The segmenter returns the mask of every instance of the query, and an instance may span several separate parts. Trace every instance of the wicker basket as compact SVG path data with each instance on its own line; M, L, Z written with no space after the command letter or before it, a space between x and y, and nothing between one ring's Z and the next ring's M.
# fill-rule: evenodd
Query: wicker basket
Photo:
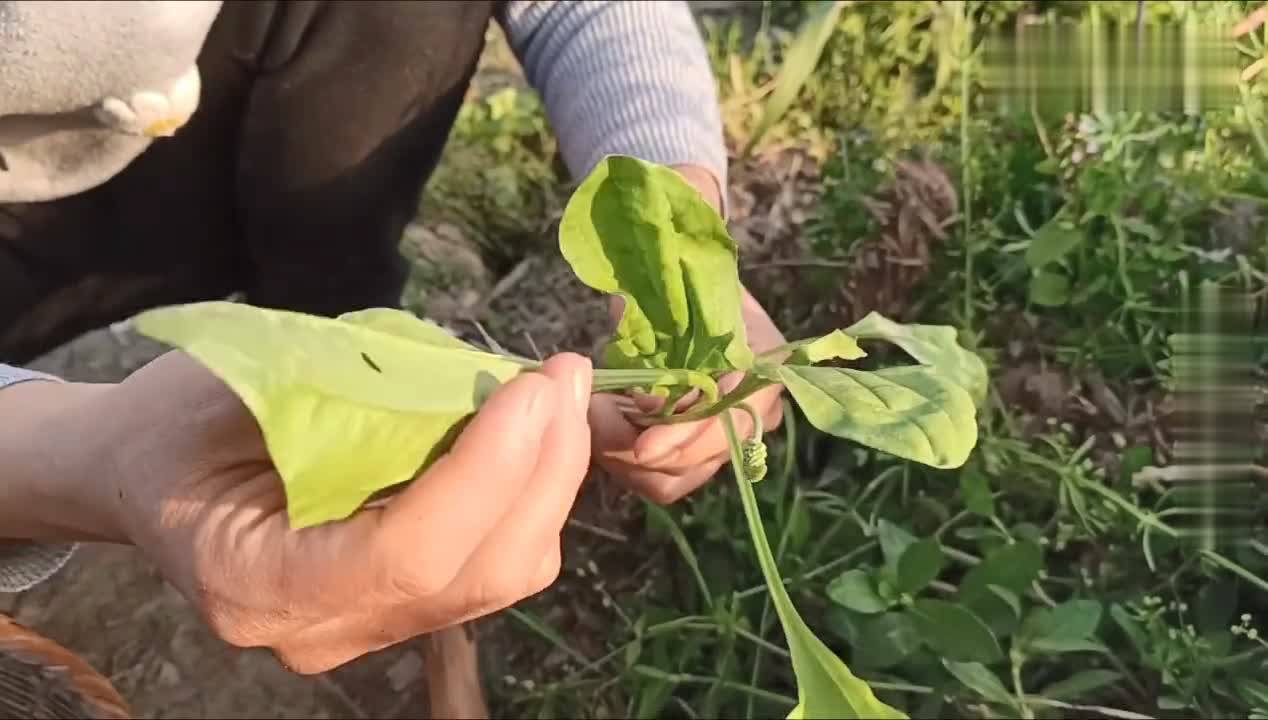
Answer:
M119 719L132 717L124 702L107 679L97 672L81 658L60 645L18 624L7 616L0 614L0 718L25 718L33 720L72 718Z

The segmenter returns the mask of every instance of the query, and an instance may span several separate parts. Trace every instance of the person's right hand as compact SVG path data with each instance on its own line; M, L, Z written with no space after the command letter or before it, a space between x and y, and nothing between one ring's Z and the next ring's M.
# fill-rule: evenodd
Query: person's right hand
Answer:
M217 634L234 646L271 648L290 669L302 673L324 672L370 651L502 609L549 586L557 577L561 566L560 534L588 468L591 438L586 419L593 374L588 360L568 354L550 358L542 372L522 375L494 392L445 456L383 506L364 509L345 521L299 530L289 529L280 479L268 457L256 421L227 387L186 354L173 351L86 401L69 433L85 446L91 464L79 469L102 484L97 497L112 505L117 530L156 563L166 577L194 603Z

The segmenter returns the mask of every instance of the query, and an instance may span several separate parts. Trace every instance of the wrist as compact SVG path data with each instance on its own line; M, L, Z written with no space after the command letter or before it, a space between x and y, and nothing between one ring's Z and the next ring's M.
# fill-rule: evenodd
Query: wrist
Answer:
M0 538L46 542L103 541L122 541L110 496L115 481L99 449L98 430L107 420L92 407L111 385L35 380L0 388Z
M671 166L678 173L701 194L704 199L716 210L721 214L723 210L721 183L714 173L702 166L691 164L679 164Z

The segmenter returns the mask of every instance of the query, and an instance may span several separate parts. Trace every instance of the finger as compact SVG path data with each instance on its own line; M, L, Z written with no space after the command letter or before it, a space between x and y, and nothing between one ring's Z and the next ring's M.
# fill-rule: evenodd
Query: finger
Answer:
M705 421L686 424L694 426L688 435L673 425L649 427L637 440L634 449L634 456L645 469L667 472L689 467L721 457L729 456L729 445L726 433L720 418L715 417ZM781 387L775 386L755 393L748 402L762 418L764 432L776 429L782 422L782 409L779 399ZM729 412L740 440L748 439L753 434L753 420L747 411L734 409Z
M531 477L513 507L488 534L461 567L448 587L432 596L409 599L378 611L375 617L361 624L343 623L333 642L350 643L353 649L400 641L448 625L494 612L540 591L543 564L559 570L560 535L587 469L589 454L589 433L584 413L589 403L592 375L589 362L577 355L567 354L551 358L543 365L542 373L553 380L556 414L549 421ZM501 468L491 465L483 472L497 474Z
M654 426L641 435L635 447L635 455L640 463L653 463L666 458L690 444L697 443L702 433L707 432L710 421L702 421ZM720 393L724 394L733 390L744 379L741 373L730 373L722 377L718 384Z
M536 592L541 558L559 552L559 538L587 472L590 453L590 431L585 414L590 403L591 373L588 364L577 355L560 355L544 364L543 372L556 380L558 410L547 431L534 472L514 512L492 531L461 571L456 584L472 583L474 594L470 602L472 610L482 614L500 609Z
M555 379L536 372L519 376L496 391L458 437L450 451L382 510L376 531L368 540L369 548L361 557L351 556L346 561L374 569L380 575L372 581L381 584L385 579L408 595L423 596L443 590L484 539L513 506L531 478L552 416L557 410L559 393Z
M666 402L666 398L639 392L630 392L628 396L632 401L637 411L647 414L655 413L661 410ZM700 399L701 393L699 389L692 389L680 398L674 405L674 411L679 412L687 410Z
M676 502L708 482L726 461L725 459L716 459L691 468L670 473L648 470L638 466L616 463L600 462L600 466L632 491L657 504L665 505Z
M384 606L373 605L363 614L347 614L317 627L313 627L289 643L293 657L351 657L496 610L530 592L539 581L542 563L559 565L559 535L586 471L590 442L584 413L590 399L592 372L587 360L575 355L561 355L548 360L543 367L558 412L540 425L547 427L534 468L513 508L486 537L479 537L478 549L470 553L448 587L424 597L394 598ZM500 474L504 465L488 464L482 474ZM531 568L516 567L529 555ZM547 527L545 541L541 535L542 526ZM542 548L535 556L533 548Z
M641 430L626 419L629 409L628 398L603 393L592 396L588 412L588 419L592 434L592 442L596 455L605 455L620 456L633 462L633 449Z

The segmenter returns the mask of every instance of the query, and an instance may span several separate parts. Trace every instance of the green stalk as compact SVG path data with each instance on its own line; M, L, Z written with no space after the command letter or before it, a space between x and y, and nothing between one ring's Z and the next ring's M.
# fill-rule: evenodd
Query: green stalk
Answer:
M700 390L708 402L713 403L718 401L719 391L716 381L706 373L694 370L678 369L649 369L645 370L633 369L595 369L593 373L593 392L609 392L643 388L668 387L688 387Z
M753 394L774 384L774 383L754 375L746 375L736 388L720 398L715 398L708 404L696 407L689 411L669 416L640 416L636 419L639 424L648 425L674 424L704 420L721 414L725 411L736 407Z

